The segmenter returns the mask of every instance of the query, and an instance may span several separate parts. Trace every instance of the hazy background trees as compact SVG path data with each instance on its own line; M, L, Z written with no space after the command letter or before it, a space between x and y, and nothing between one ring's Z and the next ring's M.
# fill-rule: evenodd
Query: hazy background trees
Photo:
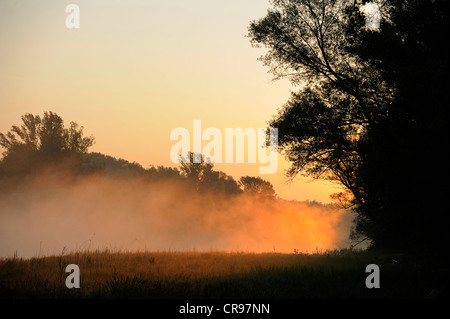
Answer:
M63 169L74 175L85 174L98 174L116 178L139 178L151 183L165 183L175 187L179 186L189 192L222 196L229 196L243 194L249 195L258 200L264 198L275 199L275 192L271 183L260 178L247 176L241 178L239 183L232 177L221 171L214 170L214 164L205 161L202 155L190 152L180 162L179 167L151 166L146 169L141 164L95 152L88 152L89 147L93 145L95 140L93 136L83 137L83 127L74 122L70 122L70 126L66 128L63 119L54 112L45 112L43 117L27 113L21 117L22 121L22 126L13 125L10 131L5 134L0 133L0 145L4 148L3 157L0 161L0 182L7 177L10 184L12 178L21 179L33 173L44 169L48 170ZM202 160L198 163L193 162L197 156Z
M244 193L251 194L251 195L259 197L263 199L276 199L276 194L271 183L259 177L244 176L240 178L238 183L241 187Z
M74 122L70 122L70 127L65 127L63 119L58 115L52 112L44 112L43 117L27 113L21 117L23 123L19 126L15 125L6 134L0 133L0 146L4 147L3 156L1 163L2 174L27 173L43 164L60 162L64 159L80 160L80 155L86 153L90 147L94 144L95 140L93 136L87 137L83 137L83 127Z
M448 167L446 159L449 138L448 115L448 96L445 82L448 75L448 2L439 0L385 1L378 5L381 21L379 30L365 27L365 17L361 9L367 1L323 0L272 0L273 6L264 18L250 23L249 36L254 45L269 49L261 59L277 78L287 78L299 88L270 123L270 127L278 127L279 145L292 165L288 175L291 179L300 172L313 177L335 180L346 187L346 191L334 196L344 207L352 207L358 214L352 238L370 237L374 247L398 250L443 247L448 241L445 207L445 196L448 192Z

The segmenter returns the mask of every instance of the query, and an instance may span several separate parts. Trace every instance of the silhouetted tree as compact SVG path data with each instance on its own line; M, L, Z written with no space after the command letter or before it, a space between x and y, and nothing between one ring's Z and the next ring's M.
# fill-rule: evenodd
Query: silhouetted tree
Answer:
M216 171L212 170L203 176L202 182L200 186L200 190L212 192L218 194L232 195L241 193L241 188L240 190L238 183L234 179L234 178L221 171Z
M365 193L364 203L355 208L359 215L354 233L370 237L379 246L405 250L422 248L437 250L444 247L449 240L445 211L449 172L447 157L449 146L449 104L447 83L449 54L448 14L449 10L449 2L440 0L434 1L414 0L412 1L392 1L387 3L388 18L379 32L364 32L360 26L355 27L350 34L354 41L352 52L378 69L394 93L394 98L386 114L377 124L374 130L369 131L360 144L360 152L363 156L364 160L358 168L357 175L358 182Z
M89 147L94 144L94 137L83 137L83 127L79 127L77 123L71 122L69 127L65 129L63 119L53 112L45 112L43 117L27 113L21 117L23 124L20 126L13 125L10 131L5 134L0 133L0 144L4 149L2 161L2 167L4 171L21 171L50 162L55 162L60 160L64 157L74 156L86 153Z
M249 194L266 199L275 199L276 195L271 183L259 177L244 176L239 179L238 183L242 188L243 192Z
M184 159L180 163L180 169L181 175L185 177L187 181L196 191L229 194L236 194L241 192L237 183L234 179L223 172L213 170L214 164L205 161L201 154L197 154L190 151Z
M136 162L130 162L124 159L117 159L117 158L99 153L93 152L94 153L83 154L82 161L80 165L80 169L85 173L101 173L112 176L121 177L145 177L150 173L143 166Z
M391 99L391 94L377 70L354 55L350 54L348 49L351 45L346 37L347 21L346 9L355 1L345 1L273 0L274 8L270 10L265 18L252 22L249 28L249 35L255 46L265 46L270 50L261 60L270 67L272 73L278 78L286 77L295 85L301 85L305 88L297 93L293 93L289 101L270 125L278 128L280 147L292 164L287 176L292 178L302 171L311 176L337 180L348 188L356 200L361 203L363 194L356 180L355 171L361 161L358 145L359 141L384 114L387 104ZM373 92L380 92L379 97Z
M13 125L10 131L6 135L0 132L0 145L6 149L3 153L5 157L17 151L17 148L26 148L32 151L38 151L49 154L68 153L85 153L89 147L94 144L94 137L83 137L83 127L79 127L78 123L71 122L69 128L65 128L62 118L53 112L45 112L42 118L38 115L26 114L21 117L23 124L20 126Z
M180 179L181 177L180 171L176 168L172 167L159 166L157 167L151 166L148 170L150 175L152 179L163 179L167 180Z
M193 186L195 190L200 190L200 186L202 182L210 173L213 169L213 164L206 162L200 154L196 154L192 152L188 152L185 158L184 156L180 164L180 169L181 175L185 177L189 183ZM197 156L201 160L197 161Z
M358 214L354 236L369 236L375 246L401 248L427 242L434 245L448 237L439 222L443 211L438 208L436 196L443 199L448 188L440 181L440 177L430 172L432 166L447 178L448 168L443 154L448 148L448 97L444 83L448 72L448 5L446 1L412 0L385 1L379 7L382 20L379 30L367 29L361 7L368 1L324 0L272 0L273 7L262 20L250 22L249 36L255 46L264 46L269 49L262 60L277 78L287 77L294 84L303 88L294 94L269 126L278 128L280 147L293 165L287 175L292 178L301 172L307 175L339 181L348 190L334 196L346 207L353 207Z

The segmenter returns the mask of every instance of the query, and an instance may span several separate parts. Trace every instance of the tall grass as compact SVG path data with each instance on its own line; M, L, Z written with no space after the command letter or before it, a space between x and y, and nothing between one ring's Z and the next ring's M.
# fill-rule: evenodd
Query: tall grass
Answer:
M367 252L335 251L310 254L300 254L224 252L140 252L132 253L106 250L105 251L77 252L67 254L63 251L60 255L27 259L9 258L0 260L0 298L284 298L423 298L439 281L445 274L447 268L443 265L429 265L420 261L406 259L401 256L380 256ZM381 289L368 289L365 285L365 266L372 263L378 264L381 270ZM65 267L69 264L78 264L81 275L81 289L68 289L65 285Z

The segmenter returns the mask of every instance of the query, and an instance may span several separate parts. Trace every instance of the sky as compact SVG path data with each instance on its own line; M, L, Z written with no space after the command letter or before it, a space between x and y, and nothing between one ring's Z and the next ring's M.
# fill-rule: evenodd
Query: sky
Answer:
M272 76L259 58L266 50L253 48L247 35L249 22L263 17L270 5L268 0L168 0L164 1L144 0L51 0L0 0L0 132L6 133L12 125L21 123L20 116L26 113L42 115L44 111L54 111L67 122L74 121L83 126L85 134L95 136L96 144L89 150L139 163L146 168L152 165L177 166L170 160L170 150L176 142L170 140L170 132L179 126L192 132L194 120L201 120L203 129L213 127L224 132L225 128L264 128L288 99L290 92L297 90L286 80L272 82ZM237 178L244 175L259 176L271 182L280 197L290 200L314 200L326 203L331 201L329 195L341 189L334 183L299 176L291 183L286 182L285 171L289 165L280 154L277 173L269 175L259 175L260 163L248 164L217 164L215 168ZM80 28L68 29L65 22L68 15L65 10L70 3L80 7Z

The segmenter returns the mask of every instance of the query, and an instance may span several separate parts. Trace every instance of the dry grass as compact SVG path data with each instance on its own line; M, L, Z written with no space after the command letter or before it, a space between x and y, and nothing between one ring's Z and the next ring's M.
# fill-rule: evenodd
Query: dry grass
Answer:
M365 253L335 252L307 255L303 254L198 252L113 252L107 251L79 252L64 255L27 259L12 258L0 260L0 297L5 298L170 298L322 298L369 297L423 297L442 273L437 268L433 274L422 274L423 266L412 268L405 264L392 263L391 257L381 258ZM382 270L382 285L384 289L370 290L365 287L365 266L375 261ZM79 265L81 276L81 289L67 289L65 285L65 267L69 264ZM410 279L421 280L419 285Z

